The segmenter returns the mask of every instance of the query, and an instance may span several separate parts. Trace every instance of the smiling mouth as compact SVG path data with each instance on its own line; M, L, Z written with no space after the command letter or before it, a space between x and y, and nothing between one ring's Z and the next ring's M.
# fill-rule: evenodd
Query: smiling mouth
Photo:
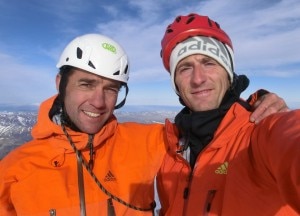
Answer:
M86 111L83 111L87 116L95 118L100 116L100 114Z
M210 93L211 89L208 89L204 90L198 91L191 93L193 94L202 95L206 95Z

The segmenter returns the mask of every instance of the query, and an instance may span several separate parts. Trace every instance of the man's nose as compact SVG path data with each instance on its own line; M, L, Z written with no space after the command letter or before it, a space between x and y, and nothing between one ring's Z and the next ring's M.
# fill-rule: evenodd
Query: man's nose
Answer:
M194 70L192 74L192 80L191 78L192 83L196 84L200 84L206 81L207 79L207 74L206 72L201 65L202 64L197 64L196 66L195 64Z
M96 88L90 96L89 100L90 104L97 108L100 108L105 106L105 96L103 88Z

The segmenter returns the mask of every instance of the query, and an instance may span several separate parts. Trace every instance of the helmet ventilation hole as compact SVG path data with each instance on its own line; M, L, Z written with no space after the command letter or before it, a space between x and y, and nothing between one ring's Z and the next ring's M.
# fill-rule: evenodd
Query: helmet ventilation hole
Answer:
M126 65L126 67L124 71L124 74L127 74L128 70L128 65Z
M116 71L118 72L113 73L113 75L120 75L120 71Z
M94 69L96 69L92 62L90 61L89 60L88 65Z
M207 21L208 19L208 23L210 27L212 27L212 23L210 19L208 17Z
M192 22L195 18L196 17L192 16L187 20L186 24L188 24Z
M77 58L80 59L82 58L82 53L83 53L81 49L78 47L77 48Z

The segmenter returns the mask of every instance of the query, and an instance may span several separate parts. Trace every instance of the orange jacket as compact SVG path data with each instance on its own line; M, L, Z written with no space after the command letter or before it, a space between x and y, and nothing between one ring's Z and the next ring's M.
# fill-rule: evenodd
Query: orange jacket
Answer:
M166 135L169 141L169 148L157 178L158 193L160 197L162 207L160 215L177 216L217 215L228 216L248 216L300 215L300 110L272 115L263 120L260 124L256 125L249 122L250 113L238 104L234 104L223 119L216 132L214 138L198 156L193 172L181 153L175 153L178 148L178 132L175 126L166 121Z
M80 215L80 203L79 199L76 156L60 126L55 124L49 119L48 114L55 96L42 103L39 113L37 123L32 131L33 140L21 146L5 157L0 163L0 216L16 215L20 216L50 215L50 210L54 210L58 216L64 215L71 216ZM100 132L95 135L94 139L95 159L93 171L98 179L109 192L134 206L142 208L149 208L154 199L154 179L161 164L165 151L163 140L163 125L156 124L148 125L133 123L118 123L114 115ZM108 197L97 185L85 168L83 168L86 207L88 216L101 215L107 215ZM88 134L67 130L77 148L81 150L84 158L88 161L89 157L89 151L86 147L88 140ZM116 215L151 215L151 211L144 212L131 209L113 199Z

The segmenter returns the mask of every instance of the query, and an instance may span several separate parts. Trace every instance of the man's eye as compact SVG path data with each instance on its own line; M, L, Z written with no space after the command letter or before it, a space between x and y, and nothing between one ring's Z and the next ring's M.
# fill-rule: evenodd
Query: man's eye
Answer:
M183 67L178 68L178 72L183 73L181 72L185 72L188 71L192 68L190 67L185 66Z
M208 61L204 64L207 65L215 65L218 64L214 61Z
M111 87L113 88L107 88L104 90L108 93L114 94L118 94L119 90L119 88L115 88Z
M80 82L78 86L80 88L83 90L90 90L94 88L94 85L92 83L84 82Z
M81 83L80 86L85 87L90 87L92 85L88 83Z

